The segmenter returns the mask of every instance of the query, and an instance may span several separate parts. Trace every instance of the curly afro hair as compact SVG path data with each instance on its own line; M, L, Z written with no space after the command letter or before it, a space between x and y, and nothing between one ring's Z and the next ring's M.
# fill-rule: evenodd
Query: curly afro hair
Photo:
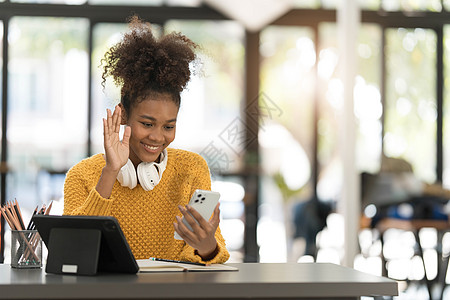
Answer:
M144 100L147 96L157 94L170 94L174 102L179 106L181 101L180 94L186 86L191 76L190 63L196 59L195 49L199 46L182 34L173 32L156 39L151 30L151 25L143 21L136 16L132 16L129 23L130 32L126 33L121 41L109 49L102 60L104 67L102 76L103 80L102 85L105 86L106 78L111 75L116 85L121 86L121 102L127 113L136 102Z

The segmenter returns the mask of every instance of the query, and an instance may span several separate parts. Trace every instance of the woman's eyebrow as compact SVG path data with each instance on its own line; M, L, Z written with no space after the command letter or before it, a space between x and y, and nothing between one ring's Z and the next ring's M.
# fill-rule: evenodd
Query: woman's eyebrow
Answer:
M146 119L156 122L157 120L157 119L151 116L143 115L142 115L139 117ZM175 117L174 119L170 119L165 121L167 123L177 122L175 121L177 120Z

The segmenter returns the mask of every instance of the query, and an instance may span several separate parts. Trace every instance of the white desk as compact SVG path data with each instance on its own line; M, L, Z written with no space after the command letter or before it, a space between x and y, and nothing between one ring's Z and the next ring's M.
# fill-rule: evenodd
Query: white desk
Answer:
M0 299L303 299L358 299L362 296L371 296L378 295L391 296L398 295L398 289L396 281L382 277L371 275L338 265L315 263L298 264L292 263L282 264L244 263L246 264L229 264L240 268L238 272L192 272L170 273L144 273L135 275L117 274L103 274L95 276L81 276L48 274L42 269L27 270L13 269L8 265L0 265Z

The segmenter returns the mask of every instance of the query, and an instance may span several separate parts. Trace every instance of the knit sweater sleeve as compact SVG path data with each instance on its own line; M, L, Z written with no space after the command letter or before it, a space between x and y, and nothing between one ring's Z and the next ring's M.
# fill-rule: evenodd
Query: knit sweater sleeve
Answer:
M86 160L82 161L70 169L67 174L64 185L64 209L63 214L68 215L110 215L113 199L102 198L95 188L99 178L102 166L98 161L98 159L94 160L95 157Z
M221 233L220 228L217 228L215 235L216 240L218 245L218 251L215 257L208 261L203 261L203 259L196 253L195 249L187 244L184 246L180 255L181 260L191 261L205 263L223 263L227 261L230 255L226 248L225 241ZM194 168L195 172L193 172L192 177L190 196L196 189L211 190L211 181L210 174L208 166L206 162L200 155L196 155L194 163Z

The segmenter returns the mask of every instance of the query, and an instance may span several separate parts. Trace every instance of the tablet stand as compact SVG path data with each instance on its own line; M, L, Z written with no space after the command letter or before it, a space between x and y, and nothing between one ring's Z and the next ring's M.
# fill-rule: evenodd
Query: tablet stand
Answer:
M46 273L85 275L95 275L97 271L100 250L101 238L101 231L97 229L56 228L52 228L50 232L48 247L48 254L46 268Z

